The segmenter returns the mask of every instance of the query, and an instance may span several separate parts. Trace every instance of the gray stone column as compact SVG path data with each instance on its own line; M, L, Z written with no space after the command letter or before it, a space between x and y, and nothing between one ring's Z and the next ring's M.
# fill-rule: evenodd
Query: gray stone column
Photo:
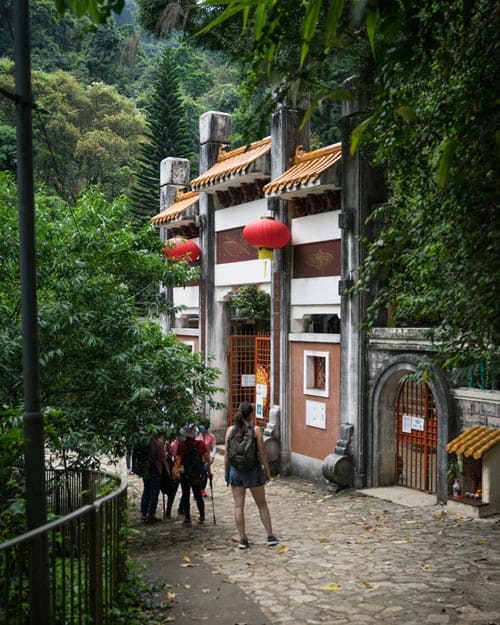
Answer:
M165 210L175 202L177 191L183 188L189 183L190 173L190 164L188 159L168 157L161 161L160 166L160 212ZM168 333L174 327L175 319L175 315L173 314L160 314L160 321L163 330ZM173 287L168 286L163 288L163 293L168 303L173 304ZM163 241L171 238L168 227L160 226L160 236Z
M275 456L278 452L279 448L276 444L276 438L280 441L280 472L287 473L290 469L290 422L289 347L291 273L292 251L290 245L285 248L274 252L272 283L271 288L272 297L271 316L271 355L272 371L270 396L275 405L271 408L270 425L266 429L266 444L271 464L275 464ZM305 111L301 109L296 109L280 106L274 114L272 119L271 178L274 179L286 171L293 163L293 159L297 145L302 145L307 151L309 147L309 126L300 127ZM275 212L278 219L289 226L288 206L286 201L271 200L269 208ZM273 419L280 420L273 424Z
M353 101L344 101L342 114L342 209L340 220L342 231L341 254L341 280L339 286L341 294L341 374L340 407L341 424L354 426L350 446L354 467L354 486L359 488L366 485L367 460L369 423L368 404L368 382L367 339L359 324L365 313L369 302L369 294L344 295L345 289L353 285L358 279L360 265L364 258L365 250L359 239L367 234L366 220L373 206L382 202L385 197L385 190L382 178L358 152L352 156L350 152L350 142L352 130L365 118L355 114L366 109L362 97L356 92Z
M215 301L214 273L215 269L215 234L213 200L211 196L202 191L199 201L200 224L201 270L200 297L200 340L201 348L207 362L212 356L221 372L221 377L218 383L220 387L228 388L228 373L227 369L230 326L229 312L226 304ZM204 173L215 164L220 147L229 143L231 128L231 116L225 113L210 111L200 116L200 174ZM218 441L222 440L227 425L228 403L228 394L224 391L216 399L226 405L224 409L211 411L209 416L211 427Z

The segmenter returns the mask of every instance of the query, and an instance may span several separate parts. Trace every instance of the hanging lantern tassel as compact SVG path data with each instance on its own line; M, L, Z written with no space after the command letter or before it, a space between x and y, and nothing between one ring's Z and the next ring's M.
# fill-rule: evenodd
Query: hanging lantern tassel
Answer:
M162 251L163 255L168 259L174 261L178 261L183 260L187 262L195 262L200 256L201 251L198 245L192 240L180 238L173 238L166 241Z
M272 217L261 217L260 219L246 225L243 230L243 236L246 242L253 246L258 248L258 259L273 259L273 250L283 248L290 241L290 232L287 226L281 222L276 220Z

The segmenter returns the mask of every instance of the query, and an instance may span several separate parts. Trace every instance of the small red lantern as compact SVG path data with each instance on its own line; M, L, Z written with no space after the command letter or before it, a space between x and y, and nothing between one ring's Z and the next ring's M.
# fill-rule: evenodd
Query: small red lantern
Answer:
M258 220L250 223L245 226L243 230L243 237L249 244L258 248L258 255L259 259L272 259L273 255L273 250L284 247L290 241L290 232L288 228L284 223L277 221L272 217L263 217Z
M173 238L166 241L162 251L164 256L168 259L174 261L178 261L183 260L187 262L195 262L200 256L201 252L199 246L192 240L180 238Z

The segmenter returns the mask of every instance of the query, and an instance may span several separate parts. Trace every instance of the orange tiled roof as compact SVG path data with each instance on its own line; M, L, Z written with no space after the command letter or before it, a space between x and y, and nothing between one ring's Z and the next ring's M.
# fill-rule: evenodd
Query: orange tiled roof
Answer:
M151 218L150 221L153 225L159 226L171 221L182 214L186 209L190 207L198 201L199 194L191 191L187 192L177 191L176 200L173 204L163 211Z
M266 196L275 195L288 191L294 191L300 189L301 187L313 184L318 180L322 173L341 160L341 143L337 143L332 145L309 152L305 152L301 145L297 147L294 159L294 164L284 173L264 186L264 192Z
M222 147L219 151L217 162L206 172L202 174L190 182L191 189L199 190L203 187L223 183L238 175L245 174L248 169L256 160L270 151L271 147L271 137L267 137L259 141L253 143L248 146L244 146L230 151L225 151Z
M467 457L471 456L475 459L479 459L490 449L500 442L500 428L489 428L485 426L473 426L464 431L455 439L446 445L446 452L453 453Z

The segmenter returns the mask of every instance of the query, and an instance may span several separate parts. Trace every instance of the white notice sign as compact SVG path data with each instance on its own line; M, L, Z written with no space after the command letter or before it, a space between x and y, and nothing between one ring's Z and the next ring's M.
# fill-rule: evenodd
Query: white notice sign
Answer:
M424 431L425 427L425 421L423 418L417 417L413 416L415 417L412 417L412 429L420 431Z
M425 419L420 417L412 416L414 415L402 414L402 433L411 433L412 430L423 431L425 430Z
M242 375L241 378L241 387L254 387L255 385L255 374L248 374L246 375Z
M402 417L402 432L405 433L411 433L412 429L412 417L411 415L403 414Z
M306 400L306 425L323 429L326 429L326 404L319 402L308 400Z
M263 398L267 397L267 384L256 384L256 394L262 396Z

